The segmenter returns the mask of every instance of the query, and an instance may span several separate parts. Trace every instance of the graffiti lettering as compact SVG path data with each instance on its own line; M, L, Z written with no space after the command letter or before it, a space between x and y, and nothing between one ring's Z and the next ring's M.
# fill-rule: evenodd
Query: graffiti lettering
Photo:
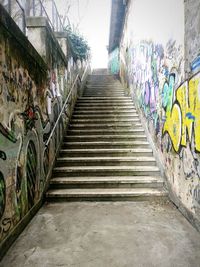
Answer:
M200 73L195 76L188 81L187 81L177 89L174 96L174 80L173 75L170 75L169 82L164 84L163 91L163 106L165 110L165 122L163 128L163 135L168 133L172 142L173 147L176 152L180 152L181 147L186 147L187 143L187 138L190 143L194 140L195 147L196 151L200 152L200 115Z
M6 234L8 233L12 226L12 219L10 218L4 218L1 223L0 226L0 239Z
M17 141L17 139L15 137L13 132L11 131L9 131L9 129L4 127L0 122L0 133L8 139L14 143L18 142Z
M7 158L6 153L5 152L0 150L0 157L2 160L6 160Z

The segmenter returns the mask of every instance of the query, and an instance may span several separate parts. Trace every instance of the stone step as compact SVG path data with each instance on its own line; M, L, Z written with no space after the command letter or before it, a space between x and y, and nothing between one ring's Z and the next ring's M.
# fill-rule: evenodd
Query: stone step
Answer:
M81 110L81 111L85 110L83 111L101 111L105 112L110 111L114 112L117 111L136 112L136 109L132 106L127 107L121 106L112 106L114 107L109 106L105 107L106 106L99 107L93 106L95 107L91 106L85 107L84 108L79 106L75 106L75 111Z
M111 96L118 97L122 97L122 99L125 95L125 93L107 93L103 92L99 93L89 92L88 93L84 93L83 96L86 97L95 97L100 96L98 97L103 96L109 97Z
M143 148L148 148L149 146L149 142L145 141L140 141L140 140L138 141L90 141L76 142L78 141L71 142L73 141L67 142L63 142L62 148L88 148L86 149L93 148L130 148L134 148L138 147Z
M91 141L110 141L108 140L115 141L133 141L135 140L140 141L138 140L146 141L147 139L146 135L68 135L64 137L64 142L71 141Z
M105 105L116 106L123 106L132 105L130 106L134 107L134 104L130 101L84 101L86 102L81 101L77 101L76 104L78 106L91 106L89 105L94 106L101 106Z
M124 93L124 90L119 90L104 88L102 88L98 90L93 89L89 89L85 90L83 96L86 94L90 94L88 93L95 94L102 94L103 92L105 98L107 95L112 96L110 97L117 95L115 94L120 94L124 95L125 91Z
M89 89L85 90L82 96L83 97L85 97L86 94L96 94L94 95L99 96L99 94L105 94L100 96L107 97L116 97L118 93L119 94L123 95L122 99L123 99L125 92L122 90L113 90L104 88L99 90Z
M80 176L78 177L85 176L136 176L149 176L147 175L154 176L159 176L160 174L159 168L156 166L77 166L71 167L64 166L60 167L55 167L53 170L53 177L57 176L61 177L62 176L66 177L71 176Z
M116 85L101 84L97 85L93 84L87 84L85 88L85 91L91 90L93 91L97 91L97 92L102 90L107 91L120 91L124 92L124 90L122 86Z
M122 107L133 108L134 106L134 105L131 101L129 102L126 101L126 102L98 102L94 103L94 102L89 103L91 102L82 103L84 102L77 102L76 105L78 107L91 107L89 106L94 107Z
M124 92L124 89L120 86L116 86L110 85L112 86L104 85L98 85L100 86L92 85L87 85L85 89L85 92L89 91L87 90L99 92L100 91L107 91L105 92L109 91L116 92L121 91L119 92Z
M91 102L87 101L88 102L76 102L76 106L83 107L83 108L86 107L90 106L94 107L97 106L95 107L100 107L104 106L105 107L109 106L114 107L116 106L133 107L135 108L134 104L130 101L129 102L127 101L121 102L107 101L99 102L101 101L96 102L92 101Z
M98 87L94 86L90 86L90 87L88 86L86 87L84 92L88 92L89 91L97 93L100 92L110 93L110 92L114 93L119 92L125 93L124 92L123 88L119 87L116 87L116 88L112 86L104 86L102 85Z
M131 134L143 135L144 133L144 129L139 127L135 129L119 129L115 130L109 129L77 129L72 130L68 129L67 132L67 136L72 135L111 135L113 136L122 134L125 135L133 135Z
M106 91L102 90L97 92L93 90L88 90L84 92L83 97L87 96L85 95L98 96L111 97L122 96L122 100L124 96L125 96L123 91L118 91L104 90Z
M98 110L99 106L100 108L105 107L105 108L110 107L116 108L121 107L134 108L135 110L135 105L134 107L133 103L121 102L115 103L117 102L110 103L112 102L106 102L98 103L100 102L94 103L95 102L91 103L87 102L88 103L83 103L77 102L76 105L76 107L82 107L83 109L88 107L92 107L92 108L96 107Z
M157 188L162 187L164 183L162 178L158 176L159 177L153 176L110 176L106 177L98 176L91 176L87 177L55 177L50 180L50 188L52 189L65 188Z
M111 97L80 97L79 96L78 101L125 101L130 100L132 101L131 97L126 97L124 96L123 98L119 97L115 97L109 96Z
M86 87L84 92L88 92L89 91L97 93L100 92L104 92L106 93L113 92L111 93L120 92L124 93L124 92L123 88L119 87L108 86L102 85L98 87L94 86L88 86Z
M131 156L133 157L70 157L58 157L56 162L56 166L114 166L118 165L129 166L156 166L156 162L154 157L135 157Z
M101 119L95 118L97 119L93 118L83 119L78 119L72 118L71 123L72 124L102 124L111 123L111 124L120 122L122 123L131 122L135 122L133 123L138 122L136 123L140 122L140 121L139 117L134 117L136 118L125 119L127 118L120 118L114 119L116 118Z
M165 197L167 197L167 193L164 189L146 188L130 188L126 189L122 188L108 189L107 188L101 189L95 189L90 189L56 189L50 190L46 193L46 197L48 201L103 201L111 201L109 200L122 201L129 200L136 201L153 200Z
M142 124L140 123L135 122L129 123L121 123L115 122L117 123L112 123L102 124L98 123L92 124L78 124L70 123L69 126L70 129L82 129L80 128L87 129L99 129L99 128L103 129L107 129L111 128L114 129L121 128L125 129L129 128L133 129L134 128L142 127Z
M116 111L110 110L85 110L79 109L81 110L74 110L73 114L76 115L108 115L121 116L119 115L125 116L125 115L129 116L133 115L135 115L133 116L138 115L135 109L130 110L126 111L128 110L114 110Z
M86 99L87 96L87 98L92 97L103 97L101 96L107 97L107 98L111 96L111 95L115 97L120 97L122 100L125 96L125 94L123 93L117 92L119 93L107 93L109 92L105 93L104 92L98 93L92 92L88 92L83 95ZM130 101L131 100L126 100L126 101ZM111 100L109 101L113 101L115 100ZM87 100L90 101L92 100ZM125 101L121 101L124 102L125 102Z
M104 119L116 119L114 120L121 119L127 119L138 118L138 114L136 113L130 115L116 114L112 113L114 114L75 114L77 113L73 114L72 119L101 119L99 118Z
M83 93L83 97L120 97L122 98L126 96L124 92L118 92L102 91L96 92L91 90L89 91L89 90Z
M83 157L84 156L88 157L95 156L119 156L117 157L124 156L152 156L153 154L152 149L150 148L125 148L121 149L113 148L108 148L104 149L98 148L82 149L84 148L74 149L66 149L62 148L60 151L60 156L69 157L75 157L79 156Z
M122 98L125 94L125 92L123 91L115 91L104 89L106 90L101 90L97 91L93 90L86 90L83 94L83 96L101 96L108 97L106 96L111 97L122 96Z

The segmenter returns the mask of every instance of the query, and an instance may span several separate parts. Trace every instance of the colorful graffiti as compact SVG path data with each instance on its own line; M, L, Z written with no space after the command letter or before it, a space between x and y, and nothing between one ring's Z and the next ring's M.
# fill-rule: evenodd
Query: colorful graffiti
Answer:
M187 139L190 143L194 141L194 147L197 152L200 152L200 89L200 73L184 83L176 90L174 86L175 82L175 75L171 74L168 82L165 83L163 89L163 99L162 104L165 111L165 120L163 128L163 135L168 133L172 142L173 147L176 152L180 152L180 149L187 146Z
M116 49L112 51L112 52L109 56L109 69L111 74L119 74L119 48L116 48Z
M198 70L199 72L200 66L200 54L198 57L193 60L190 67L193 72Z
M71 100L71 104L66 109L66 113L61 118L59 124L50 141L47 148L46 143L64 102L68 94L70 87L74 80L75 75L83 73L84 69L80 69L72 59L71 69L68 70L67 62L61 53L59 48L52 37L53 33L49 34L46 48L49 62L45 63L43 60L30 44L25 36L21 36L18 40L23 40L23 44L16 40L12 41L15 34L12 28L7 32L5 27L0 22L0 242L6 237L14 226L21 221L27 213L42 197L44 190L48 183L47 177L51 173L51 169L55 158L55 154L58 148L64 133L68 119L67 114L71 114L72 109L78 93L75 89ZM52 50L48 50L50 42ZM11 18L6 17L5 22ZM6 12L5 16L9 16ZM19 35L23 33L18 32ZM28 46L30 50L26 49Z
M152 121L157 135L160 130L160 122L161 108L159 104L163 80L169 79L169 74L172 67L178 71L175 72L180 73L182 66L181 48L176 48L175 41L170 40L167 44L167 47L164 51L164 47L160 44L155 44L152 42L145 41L141 41L138 45L130 46L128 50L128 69L129 85L135 87L135 94L137 97L138 102L143 111L145 116L149 120L147 121ZM175 62L174 56L179 63ZM166 87L166 92L168 92Z
M120 78L123 84L129 88L130 94L134 101L138 111L154 145L155 153L163 166L166 175L168 187L172 197L172 200L184 210L184 208L193 216L200 222L200 56L198 42L198 38L195 39L194 29L198 28L197 21L191 26L192 13L187 16L185 27L184 26L183 16L184 4L182 0L182 11L178 12L175 17L170 18L171 27L164 19L162 25L158 23L156 26L146 24L143 31L139 30L141 23L141 17L139 13L139 1L135 1L135 5L129 5L120 44ZM158 9L151 9L156 24L156 13ZM180 27L174 28L172 24L177 25L178 21ZM166 6L170 4L165 0ZM191 7L188 6L189 13ZM190 34L193 29L193 35ZM146 14L149 12L145 9Z
M173 189L179 197L181 195L183 202L189 209L192 207L187 204L187 199L190 199L190 203L193 203L195 210L198 209L199 198L200 158L200 77L200 73L196 74L188 80L184 80L183 55L183 50L181 46L177 46L175 41L169 40L165 47L160 44L156 44L150 41L141 41L137 44L130 44L123 52L123 61L121 58L120 72L122 76L121 80L126 80L132 95L141 111L153 139L158 149L159 156L165 164L167 174ZM196 66L199 61L195 61Z

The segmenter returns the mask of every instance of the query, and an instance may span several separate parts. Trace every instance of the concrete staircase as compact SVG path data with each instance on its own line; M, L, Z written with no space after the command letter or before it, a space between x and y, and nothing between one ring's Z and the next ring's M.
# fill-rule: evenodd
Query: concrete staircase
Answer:
M46 196L48 201L57 201L68 200L72 201L97 200L139 200L156 199L166 197L167 194L163 187L163 180L161 176L151 149L133 103L130 97L126 97L119 81L112 76L108 75L91 75L89 79L83 95L84 96L79 98L75 107L74 113L57 160Z

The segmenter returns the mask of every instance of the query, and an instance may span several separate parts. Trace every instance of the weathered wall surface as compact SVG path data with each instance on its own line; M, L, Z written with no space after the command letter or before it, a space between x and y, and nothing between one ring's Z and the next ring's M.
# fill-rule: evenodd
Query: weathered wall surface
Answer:
M116 49L112 51L113 52L109 54L108 67L109 70L111 74L119 74L119 68L120 70L119 61L119 48L116 48Z
M188 61L187 66L192 67L192 63L199 54L199 39L200 34L199 21L199 8L199 1L185 1L186 9L186 27L184 24L184 0L178 0L177 1L171 0L167 1L163 0L137 0L131 1L126 18L125 25L120 48L120 73L122 81L130 90L131 94L134 99L147 126L158 152L159 157L163 163L166 172L170 190L174 195L179 206L180 202L194 217L200 220L200 75L197 68L195 72L185 72L185 66L186 58ZM184 50L184 31L186 28L186 45ZM196 16L194 20L192 16Z
M49 28L43 27L41 31L45 31L45 35L44 46L41 52L46 55L41 57L1 6L0 7L0 242L4 240L11 232L15 226L19 224L24 217L40 200L47 184L47 180L52 168L55 156L58 149L65 128L74 104L76 93L69 100L69 105L59 123L59 127L55 132L48 146L45 145L73 81L75 75L82 72L73 61L69 52L68 56L69 60L66 58Z
M186 71L189 72L196 72L200 70L200 18L200 11L199 13L200 7L200 1L196 0L185 0L185 51L185 55L186 63L185 61Z

